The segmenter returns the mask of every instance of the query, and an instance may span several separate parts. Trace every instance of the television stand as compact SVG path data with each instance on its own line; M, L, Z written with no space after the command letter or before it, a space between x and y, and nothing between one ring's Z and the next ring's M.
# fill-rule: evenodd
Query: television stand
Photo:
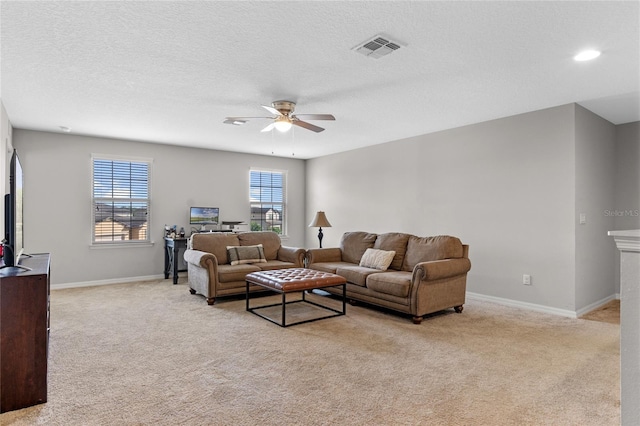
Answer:
M10 267L0 270L0 292L2 296L0 300L0 356L0 413L20 409L47 401L47 370L48 346L50 327L49 304L50 274L50 254L34 254L31 258L23 260L32 270L18 273L16 267ZM19 268L26 268L20 264Z
M25 271L32 271L32 268L27 267L22 265L15 265L11 266L5 265L1 265L0 268L0 270L8 268L14 268L19 269ZM29 257L31 257L30 255Z

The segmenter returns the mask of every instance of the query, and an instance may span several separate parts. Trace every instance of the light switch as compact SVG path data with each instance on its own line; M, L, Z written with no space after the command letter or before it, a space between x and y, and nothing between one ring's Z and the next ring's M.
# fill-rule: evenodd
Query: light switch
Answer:
M583 225L586 224L586 214L584 213L580 213L579 218L579 224Z

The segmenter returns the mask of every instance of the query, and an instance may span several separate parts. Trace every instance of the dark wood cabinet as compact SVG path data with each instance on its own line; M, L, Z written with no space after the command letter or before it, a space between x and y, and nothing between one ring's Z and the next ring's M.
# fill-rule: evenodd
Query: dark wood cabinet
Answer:
M28 271L12 268L0 269L0 413L47 402L47 378L48 344L50 325L49 303L50 287L50 254L38 254L22 259L20 264L32 269Z

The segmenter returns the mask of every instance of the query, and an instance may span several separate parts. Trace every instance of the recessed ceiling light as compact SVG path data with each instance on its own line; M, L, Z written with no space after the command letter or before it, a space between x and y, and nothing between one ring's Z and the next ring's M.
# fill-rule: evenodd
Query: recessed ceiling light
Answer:
M71 132L71 128L64 126L59 126L60 130L62 130L62 131L67 133Z
M594 59L600 56L601 52L596 50L585 50L581 52L574 56L574 60L579 61L586 61Z

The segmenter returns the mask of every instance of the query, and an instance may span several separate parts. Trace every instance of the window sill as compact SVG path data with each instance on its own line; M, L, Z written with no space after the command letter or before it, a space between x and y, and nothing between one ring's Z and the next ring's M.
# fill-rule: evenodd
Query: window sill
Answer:
M134 248L153 247L155 244L154 240L150 242L141 242L119 243L121 242L115 243L100 243L98 244L94 243L90 244L89 249L113 249Z

